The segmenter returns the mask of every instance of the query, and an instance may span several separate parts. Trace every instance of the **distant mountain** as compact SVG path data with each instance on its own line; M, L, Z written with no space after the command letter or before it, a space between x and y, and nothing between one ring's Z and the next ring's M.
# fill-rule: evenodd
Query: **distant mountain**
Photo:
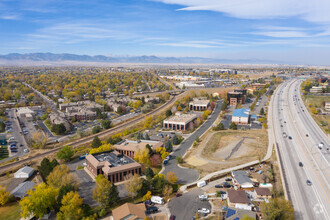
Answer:
M282 62L277 62L269 60L247 59L221 59L213 58L191 57L169 57L147 56L141 56L119 57L113 57L101 55L92 56L86 55L80 55L64 53L63 54L45 53L28 53L26 54L12 53L5 55L0 55L0 61L5 61L1 63L6 63L5 60L12 64L17 63L31 62L35 63L42 62L52 62L61 63L69 61L80 62L86 62L113 63L149 63L172 64L178 63L195 64L247 64L282 64Z

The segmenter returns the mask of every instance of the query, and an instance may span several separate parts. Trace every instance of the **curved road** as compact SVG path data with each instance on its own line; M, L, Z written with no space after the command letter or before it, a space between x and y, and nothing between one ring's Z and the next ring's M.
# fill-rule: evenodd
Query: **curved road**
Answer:
M283 173L286 180L286 184L289 198L292 202L295 212L295 219L329 219L330 201L328 153L324 149L319 150L316 145L322 141L327 145L329 140L322 131L318 128L316 124L303 104L299 93L301 80L293 79L279 86L274 95L274 100L273 105L274 113L273 117L274 121L274 133L276 142L279 150L279 154L283 164ZM313 182L311 186L306 184L307 179ZM284 131L291 139L282 135ZM299 167L299 162L303 162L303 167Z
M175 157L179 156L183 156L186 152L192 145L197 136L198 137L199 137L211 127L218 117L221 111L221 108L222 102L217 102L214 110L209 119L192 134L185 140L184 140L178 148L171 154L174 158L174 159L169 160L168 164L165 165L165 169L162 173L166 175L167 172L172 171L176 174L178 178L178 182L181 184L187 184L196 181L199 177L199 173L197 170L179 167L175 158Z

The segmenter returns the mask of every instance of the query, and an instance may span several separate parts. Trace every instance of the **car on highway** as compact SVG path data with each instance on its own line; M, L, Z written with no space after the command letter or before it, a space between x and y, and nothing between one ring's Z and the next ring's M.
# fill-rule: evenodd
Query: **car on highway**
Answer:
M302 167L303 167L303 163L301 162L299 162L299 166Z
M291 140L292 140L292 137L291 136L287 137Z
M308 186L311 186L312 184L313 183L309 180L306 181L306 182Z
M307 135L306 133L306 137L309 137L308 133Z
M318 148L321 149L324 147L324 143L322 141L319 145L318 143Z
M210 210L206 208L199 208L197 212L203 214L209 214L210 212Z

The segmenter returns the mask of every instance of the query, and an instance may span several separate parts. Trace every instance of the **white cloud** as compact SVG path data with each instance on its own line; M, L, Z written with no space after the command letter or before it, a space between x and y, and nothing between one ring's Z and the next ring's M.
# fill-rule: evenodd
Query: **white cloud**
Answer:
M5 15L0 15L0 19L9 20L19 20L20 18L20 16L15 14L3 14Z
M221 12L233 17L248 19L256 19L279 18L298 17L308 22L325 23L330 23L330 0L154 0L156 1L171 4L186 6L178 10L194 11L195 10L205 10Z

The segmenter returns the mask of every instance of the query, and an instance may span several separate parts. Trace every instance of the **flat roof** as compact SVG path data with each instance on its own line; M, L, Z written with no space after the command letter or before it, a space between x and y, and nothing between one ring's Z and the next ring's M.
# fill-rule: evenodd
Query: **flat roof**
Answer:
M194 114L183 114L179 115L175 115L169 118L164 120L164 123L188 123L193 120L197 118L198 117Z
M111 152L106 152L98 154L93 154L94 157L100 162L104 162L106 161L110 163L110 167L116 167L136 162L134 160L126 156L121 154L117 154L113 151Z
M250 109L248 108L246 109L235 109L232 115L234 117L249 117Z
M197 105L207 105L211 102L208 100L198 99L194 99L193 101L188 104Z
M127 139L118 144L114 145L115 149L122 150L136 151L140 149L144 149L147 144L149 144L154 150L158 147L160 147L164 144L163 143L159 141L147 140L137 140L139 141L127 140Z

